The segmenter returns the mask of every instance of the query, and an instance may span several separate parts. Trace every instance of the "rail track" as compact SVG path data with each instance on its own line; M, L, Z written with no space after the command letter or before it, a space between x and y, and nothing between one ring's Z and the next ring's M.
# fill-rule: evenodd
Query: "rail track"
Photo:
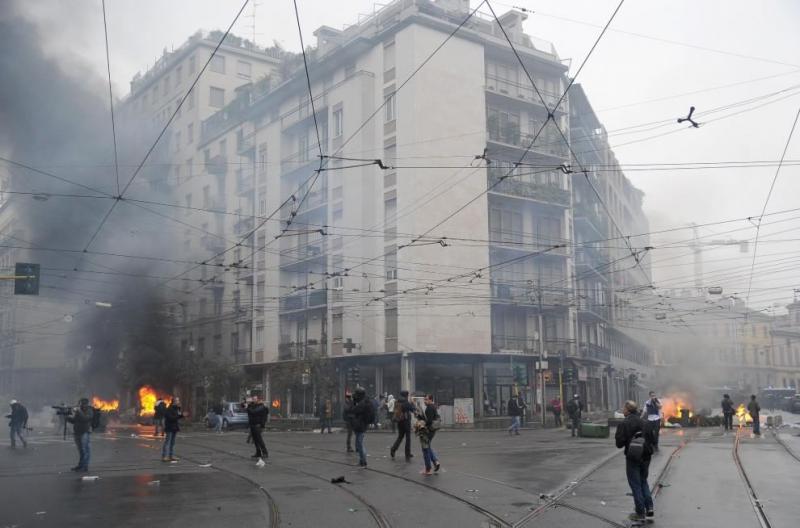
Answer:
M740 435L742 430L740 427L737 431L732 452L733 459L739 474L746 487L751 504L762 528L772 528L772 525L761 502L758 497L754 488L741 461L739 454L739 447Z

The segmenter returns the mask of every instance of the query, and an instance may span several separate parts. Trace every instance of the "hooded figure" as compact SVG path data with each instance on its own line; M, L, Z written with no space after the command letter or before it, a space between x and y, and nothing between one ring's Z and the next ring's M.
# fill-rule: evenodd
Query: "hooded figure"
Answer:
M21 440L23 447L27 447L27 443L23 435L23 431L27 427L28 415L26 408L16 400L11 400L10 403L11 413L5 417L10 419L9 423L10 435L10 446L12 449L16 447L16 440L17 436Z

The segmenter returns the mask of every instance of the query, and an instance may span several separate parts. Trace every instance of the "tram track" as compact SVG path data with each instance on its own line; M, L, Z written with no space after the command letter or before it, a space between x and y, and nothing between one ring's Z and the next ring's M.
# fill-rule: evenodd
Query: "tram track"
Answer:
M733 459L739 474L745 486L748 493L748 497L752 505L757 518L762 528L772 528L772 524L768 516L742 463L739 453L740 436L742 431L741 426L736 432L732 454Z

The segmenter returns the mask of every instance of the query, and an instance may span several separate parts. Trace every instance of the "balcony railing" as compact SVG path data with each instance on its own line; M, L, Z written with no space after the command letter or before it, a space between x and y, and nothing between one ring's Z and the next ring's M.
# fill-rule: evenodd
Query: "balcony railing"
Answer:
M538 340L533 337L508 336L492 334L492 346L493 352L528 354L533 354L537 352L538 346Z
M611 362L611 354L609 349L600 345L589 343L582 343L579 348L580 350L580 357L587 359L590 359L603 362Z
M313 145L309 145L308 147L284 157L281 161L281 169L283 174L289 173L304 167L311 163L319 163L319 147L315 144Z
M560 98L560 95L547 92L539 88L539 92L541 100L530 84L522 84L495 76L486 74L486 89L492 92L498 93L512 98L540 104L542 99L549 109L553 108ZM566 107L563 102L558 109L563 111Z
M540 303L539 296L540 292L533 284L531 287L525 286L516 286L493 281L491 287L492 296L493 300L512 302L517 305L537 308ZM569 305L570 297L567 290L562 288L543 288L541 292L541 304L543 309L550 309L556 307L565 307Z
M557 204L563 206L569 206L570 202L570 192L562 189L555 185L542 184L526 181L522 181L512 174L501 181L501 178L506 175L509 171L495 170L490 170L488 177L488 185L490 192L506 194L528 198L543 202Z
M306 343L298 342L288 342L280 343L278 349L278 360L302 359L325 356L327 355L327 339L323 336L322 340L309 339Z
M578 309L583 312L589 313L605 320L609 320L610 314L609 307L589 299L579 298Z
M316 308L327 305L327 290L318 290L299 295L293 295L281 298L280 301L280 311L284 312Z
M521 133L518 124L509 124L501 126L494 122L490 121L488 128L488 137L489 141L498 143L523 149L528 149L534 153L541 153L557 157L567 157L568 151L561 136L555 133L547 132L540 133L538 137L527 133Z
M252 175L245 176L241 175L237 178L237 184L236 189L238 195L242 195L253 191L254 187L254 179Z

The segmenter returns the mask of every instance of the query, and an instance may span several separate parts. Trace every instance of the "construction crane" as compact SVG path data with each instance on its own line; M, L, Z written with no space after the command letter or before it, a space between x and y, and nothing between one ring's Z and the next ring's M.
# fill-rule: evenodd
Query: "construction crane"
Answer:
M739 246L741 253L749 253L749 240L740 240L732 239L720 240L700 241L697 224L691 223L694 235L693 240L689 242L688 246L692 249L694 257L694 271L695 287L702 289L703 265L702 252L704 247L721 246Z

